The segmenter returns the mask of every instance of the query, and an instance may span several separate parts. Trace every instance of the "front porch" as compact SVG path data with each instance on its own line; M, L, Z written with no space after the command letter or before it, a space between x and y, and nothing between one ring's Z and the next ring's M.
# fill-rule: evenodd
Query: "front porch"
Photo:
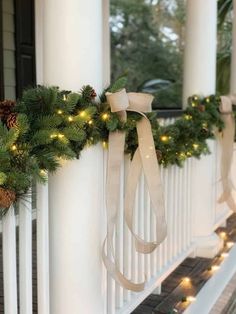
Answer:
M164 193L164 214L167 224L167 237L146 255L138 251L134 238L135 233L146 243L155 243L160 228L155 213L144 173L140 175L135 196L132 228L128 228L124 199L127 191L127 179L131 166L130 156L124 154L119 174L117 213L114 220L114 235L110 244L105 247L108 259L115 261L112 271L104 267L102 255L102 245L108 229L112 229L107 218L106 207L107 166L108 162L107 139L97 142L89 137L78 159L64 160L60 157L61 167L55 172L47 174L44 168L40 169L48 178L48 183L44 185L37 183L36 194L20 201L16 213L12 207L1 220L0 271L0 313L11 314L84 314L165 314L169 313L208 314L235 274L236 270L236 249L234 243L236 239L236 217L226 202L219 203L218 198L225 192L221 182L222 160L225 152L216 131L212 140L208 124L204 123L198 128L203 130L203 147L199 147L202 142L191 143L189 151L185 142L180 144L173 163L168 164L156 146L156 151L159 158L160 176ZM57 86L64 91L76 91L86 84L92 85L99 94L110 84L110 71L109 0L45 0L35 0L36 77L38 85ZM197 125L195 118L185 112L188 97L193 96L200 102L202 96L204 105L194 103L190 110L198 110L196 116L200 119L206 107L215 102L216 83L217 0L186 0L187 11L184 71L183 110L171 111L167 110L157 111L158 129L183 120L183 124L191 119ZM236 21L234 18L231 82L230 95L236 94ZM137 293L116 279L118 271L129 281L135 284L145 282L145 288ZM160 142L166 150L167 142L175 139L175 134L168 135L157 133L154 145ZM76 114L65 116L67 123L74 121L77 116L84 118L87 109L83 104ZM89 133L88 128L97 127L96 122L89 117L81 127L87 137ZM206 141L211 153L198 159L191 157L204 147ZM57 99L57 115L65 114L58 104L68 104L67 93ZM93 115L104 123L111 113L110 108ZM235 186L236 154L234 150L231 172ZM49 137L62 139L66 135L53 132ZM228 113L232 118L232 111L222 112L216 110L221 117ZM236 202L236 195L233 191L233 202ZM11 150L17 151L17 146L13 145ZM184 277L190 277L191 281L184 281ZM110 129L106 128L105 136ZM236 15L236 1L234 11Z

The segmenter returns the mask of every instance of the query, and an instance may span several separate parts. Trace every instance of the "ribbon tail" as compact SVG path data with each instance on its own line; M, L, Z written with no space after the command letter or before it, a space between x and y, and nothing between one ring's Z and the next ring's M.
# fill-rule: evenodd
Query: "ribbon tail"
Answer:
M108 230L106 238L104 241L102 251L102 258L105 266L108 272L114 280L115 280L123 287L129 290L133 291L138 292L143 290L145 286L145 282L139 283L134 283L130 280L125 277L120 271L116 260L114 248L113 244L113 240L118 208L119 199L120 183L120 175L121 165L123 161L124 155L125 133L121 132L114 132L109 134L109 149L108 154L107 177L106 196L107 218L107 228ZM105 248L107 243L107 255Z
M158 162L156 157L153 137L149 120L144 116L137 124L137 130L138 134L139 146L134 155L129 171L127 182L127 190L125 200L125 218L128 227L135 239L136 250L141 253L148 254L154 251L157 247L165 238L167 234L167 227L165 219L164 197L162 187ZM143 169L147 184L152 205L152 209L156 218L156 241L146 241L140 238L133 230L133 211L135 200L135 195L142 168Z
M105 266L107 270L111 277L123 287L126 289L136 292L140 292L144 290L145 286L145 282L137 283L135 283L128 279L120 272L116 263L117 262L114 262L107 256L105 248L107 240L107 238L106 238L103 244L102 253L102 258Z
M222 148L221 165L221 177L223 189L223 191L221 195L218 200L218 203L221 203L226 202L230 209L231 209L236 212L236 203L232 195L232 192L234 188L232 181L230 177L231 168L233 157L233 148L235 129L235 124L234 119L232 113L230 114L222 114L222 120L223 120L225 124L225 128L223 131L223 135L220 139L221 144Z

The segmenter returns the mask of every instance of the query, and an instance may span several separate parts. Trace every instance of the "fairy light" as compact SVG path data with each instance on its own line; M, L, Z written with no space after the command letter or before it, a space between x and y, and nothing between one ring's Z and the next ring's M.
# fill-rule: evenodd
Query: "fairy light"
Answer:
M164 135L162 135L161 138L160 138L162 142L168 142L169 138L168 136Z
M184 277L183 279L183 283L188 284L192 281L191 280L189 277Z
M79 114L80 117L84 118L86 116L86 112L85 111L81 111Z
M207 123L202 123L202 127L205 128L209 127L208 126Z
M221 237L224 241L227 237L227 236L226 232L220 232L219 236L220 234L220 239Z
M214 271L213 272L218 270L220 267L219 265L213 265L210 267L210 271Z
M235 243L230 241L226 243L227 248L232 248L234 244Z
M191 120L192 118L192 116L187 114L184 116L185 120Z
M51 134L50 137L52 139L56 138L57 136L57 134Z
M105 150L108 146L107 142L105 141L104 142L103 140L102 145Z
M192 155L192 153L190 152L188 152L186 153L188 157L191 157Z
M208 103L210 102L210 98L208 96L206 99L207 104Z
M224 251L221 255L222 258L227 258L229 255L229 253L225 252Z
M59 140L60 139L64 138L64 134L59 133L58 136Z
M186 154L182 152L179 154L180 158L185 158L186 156Z
M69 122L72 122L73 121L73 117L71 116L69 116L68 119Z
M91 120L89 120L88 124L91 125L93 124L93 121Z
M46 176L47 174L47 172L43 169L41 169L40 172L41 175Z
M57 112L60 116L63 112L60 108Z
M109 116L108 113L104 113L102 114L102 118L104 121L108 120Z
M196 297L192 296L187 296L186 301L191 303L195 301L196 301Z
M12 145L11 149L12 151L16 151L17 150L17 146L15 144L13 145Z
M199 147L199 144L194 143L193 146L193 147L196 151Z
M67 97L64 93L63 98L64 99L62 100L67 101Z

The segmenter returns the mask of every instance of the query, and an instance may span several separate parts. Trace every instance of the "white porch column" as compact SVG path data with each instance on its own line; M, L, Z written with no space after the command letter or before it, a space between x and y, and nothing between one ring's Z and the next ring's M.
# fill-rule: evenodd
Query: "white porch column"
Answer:
M236 93L236 0L233 0L233 24L232 41L232 47L231 64L231 70L230 87L230 92L232 93Z
M197 94L206 96L215 93L216 75L216 54L217 32L217 0L187 0L187 16L184 69L184 91L183 93L185 105L187 102L187 98L193 94ZM196 254L199 256L212 257L217 253L223 243L214 232L215 217L216 187L217 178L216 177L216 164L214 151L215 147L213 141L209 141L209 145L213 154L205 157L202 157L200 161L193 159L193 168L192 191L193 221L192 225L193 237L197 244Z
M103 281L104 271L101 258L101 246L104 235L103 180L103 149L98 145L83 151L79 160L65 162L60 170L54 175L50 176L49 183L49 225L50 247L50 314L76 314L80 313L99 314L104 313L105 289ZM103 0L45 0L44 5L43 30L43 84L55 85L67 90L79 91L82 85L89 84L93 86L97 92L101 92L104 80L103 73L103 27L104 23L103 14ZM105 26L108 27L108 20Z

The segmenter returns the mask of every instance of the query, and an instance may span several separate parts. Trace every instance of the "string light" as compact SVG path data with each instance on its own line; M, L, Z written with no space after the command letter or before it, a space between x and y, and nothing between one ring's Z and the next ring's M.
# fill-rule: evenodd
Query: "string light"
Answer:
M52 139L56 138L57 136L57 134L51 134L50 137Z
M67 101L67 97L64 93L63 98L64 99L62 100Z
M84 118L86 116L86 112L85 111L81 111L79 114L80 117Z
M186 153L188 157L191 157L192 155L192 153L190 152L188 152Z
M41 169L40 172L41 175L46 176L47 174L47 172L43 169Z
M191 281L192 280L188 277L184 277L183 280L184 283L190 283Z
M60 116L63 112L60 108L57 112Z
M229 256L229 253L225 252L224 251L221 255L222 258L225 258Z
M210 267L210 271L216 271L221 267L218 265L213 265Z
M13 145L12 145L11 149L12 151L16 151L17 150L17 146L15 144Z
M104 113L103 115L102 113L102 118L105 122L109 117L108 113Z
M210 98L208 96L206 99L207 104L208 103L210 102Z
M219 234L222 239L224 240L228 237L227 236L226 232L220 232L220 234Z
M191 303L195 301L196 301L196 297L192 296L187 296L186 300L188 301L186 302L191 302Z
M103 140L102 145L105 150L108 146L107 142L105 141L104 142Z
M59 133L58 136L59 140L60 139L64 138L64 134Z
M73 121L73 117L71 116L69 116L68 119L69 122L72 122Z
M230 241L226 243L227 248L232 248L232 247L234 244L235 243Z
M196 151L199 147L199 144L194 143L193 146L193 147Z
M168 136L164 135L162 135L161 138L160 138L162 142L168 142L169 138Z
M185 117L184 118L187 120L191 120L192 118L192 116L187 114L183 116Z
M93 124L93 121L91 120L89 120L88 124L91 125Z

